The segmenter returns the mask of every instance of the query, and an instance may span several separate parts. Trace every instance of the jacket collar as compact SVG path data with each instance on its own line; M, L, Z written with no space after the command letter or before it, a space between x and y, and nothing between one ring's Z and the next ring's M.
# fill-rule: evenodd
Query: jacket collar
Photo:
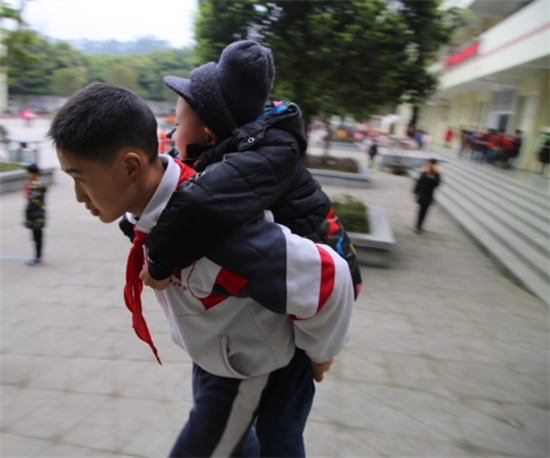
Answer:
M153 196L145 208L141 217L137 218L126 212L127 219L132 223L136 225L136 229L145 233L149 233L156 224L161 214L177 186L180 175L180 167L174 162L173 158L166 154L162 154L158 156L165 167L165 171L160 183Z
M209 165L221 161L222 156L230 152L243 152L256 146L260 146L268 130L275 128L294 136L299 143L301 156L307 148L307 140L305 136L302 119L300 111L287 111L280 113L275 113L264 116L233 131L233 135L214 147L204 151L196 150L198 159L194 169L199 172L204 170Z

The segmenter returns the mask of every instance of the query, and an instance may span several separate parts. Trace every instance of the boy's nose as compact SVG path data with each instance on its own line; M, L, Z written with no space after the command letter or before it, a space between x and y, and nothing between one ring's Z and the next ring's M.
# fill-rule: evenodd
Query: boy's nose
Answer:
M89 201L89 199L87 195L77 181L76 183L75 181L75 194L77 202L81 203L85 203Z

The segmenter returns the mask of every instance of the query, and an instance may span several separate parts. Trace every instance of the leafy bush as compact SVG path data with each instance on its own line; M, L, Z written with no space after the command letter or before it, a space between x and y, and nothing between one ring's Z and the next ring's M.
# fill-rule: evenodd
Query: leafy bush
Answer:
M370 233L370 227L365 205L361 202L348 195L343 195L341 198L333 200L333 206L336 214L344 226L347 232L354 232L368 234Z

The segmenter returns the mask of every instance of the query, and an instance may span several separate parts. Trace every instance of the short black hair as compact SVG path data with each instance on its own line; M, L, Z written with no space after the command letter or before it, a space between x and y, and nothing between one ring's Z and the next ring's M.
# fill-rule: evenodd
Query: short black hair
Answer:
M40 172L38 166L35 164L29 164L26 169L28 173L37 174L41 173Z
M432 158L427 161L430 162L434 165L436 165L438 161L434 158Z
M55 148L73 153L87 160L111 164L122 147L138 148L147 154L150 163L158 156L157 121L152 111L138 95L126 89L102 83L92 83L75 93L59 111L52 122L48 135L53 141Z

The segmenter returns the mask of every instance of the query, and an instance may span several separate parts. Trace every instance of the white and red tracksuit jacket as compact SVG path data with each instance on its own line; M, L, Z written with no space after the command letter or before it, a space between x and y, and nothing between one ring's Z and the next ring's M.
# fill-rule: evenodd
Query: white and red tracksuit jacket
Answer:
M262 219L248 223L236 231L223 243L189 267L173 274L166 289L155 293L169 320L171 336L175 343L188 352L192 359L205 370L215 375L242 379L267 373L287 365L292 357L296 346L304 350L314 362L324 362L338 354L350 337L352 308L354 300L353 285L348 265L345 260L329 247L292 234L287 228L273 223L270 211ZM129 220L136 223L136 229L149 233L177 186L180 168L168 155L161 155L162 161L166 163L166 170L159 187L138 221L127 214Z

